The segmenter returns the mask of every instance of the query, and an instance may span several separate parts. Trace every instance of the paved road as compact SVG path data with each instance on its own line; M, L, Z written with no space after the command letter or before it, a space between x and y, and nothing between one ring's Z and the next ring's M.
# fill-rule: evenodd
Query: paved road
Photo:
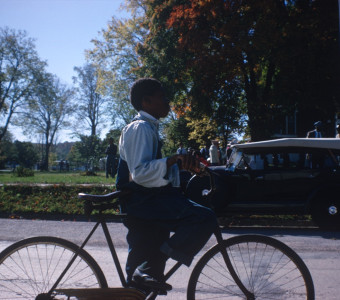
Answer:
M340 232L321 231L316 229L246 228L232 228L223 230L223 234L224 238L235 235L252 233L268 235L280 240L294 249L302 258L310 270L314 281L316 292L316 299L338 300L340 293ZM85 222L25 220L20 220L0 219L0 251L12 243L21 239L32 236L43 235L49 235L58 236L72 241L78 244L82 241L91 229L94 224L93 222ZM105 245L101 229L99 229L95 234L86 249L98 262L102 268L108 280L110 286L117 286L116 276L113 265L111 265L110 255ZM185 294L187 282L192 268L181 267L179 271L168 281L173 285L174 289L170 292L168 296L161 296L160 299L170 299L177 300L186 299ZM119 223L109 223L109 229L113 238L118 251L118 255L123 263L125 262L127 245L126 246L125 236L127 232L123 225ZM209 242L199 254L196 259L197 260L208 247L212 246L216 242L212 237Z

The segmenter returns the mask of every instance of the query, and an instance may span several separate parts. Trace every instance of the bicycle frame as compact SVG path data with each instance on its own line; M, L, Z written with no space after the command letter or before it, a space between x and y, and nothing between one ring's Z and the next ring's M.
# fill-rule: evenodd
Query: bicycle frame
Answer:
M112 256L113 260L123 287L127 287L127 285L123 271L121 267L117 253L114 247L112 239L107 226L106 221L102 214L100 214L100 219L95 225L82 244L75 253L63 272L62 272L57 280L51 288L47 294L47 295L51 295L58 285L77 257L81 249L83 249L94 233L99 226L100 225L101 225Z
M93 228L77 251L72 258L66 267L57 280L51 288L47 295L51 295L58 285L77 257L81 249L83 249L91 238L96 230L101 225L106 240L115 266L120 279L121 283L124 288L128 288L124 273L122 268L116 251L108 228L105 217L101 213L99 221L95 224ZM253 294L248 291L238 277L232 265L229 257L227 253L223 247L221 247L221 252L228 269L235 282L239 287L248 299L254 299ZM164 279L166 282L182 265L182 263L178 262L165 274ZM223 239L222 234L218 227L214 234L217 240L217 242L220 246ZM151 293L147 299L151 300L156 298L157 293Z
M101 211L100 213L99 221L95 225L78 250L74 255L70 261L65 269L51 288L47 294L50 296L56 288L77 257L81 249L83 249L94 233L100 224L102 228L113 259L113 261L120 279L121 283L124 288L128 287L120 262L107 226L106 220ZM254 299L254 295L248 290L240 280L233 267L228 254L225 249L221 246L220 248L223 258L230 273L235 282L247 298L248 299ZM212 172L206 168L205 170L208 174L210 178L211 188L207 196L210 197L215 192L216 188L214 177ZM167 281L180 267L183 263L177 262L164 276L164 281ZM223 238L221 231L219 227L217 227L214 233L218 245L222 245ZM151 300L157 298L157 292L152 292L147 299ZM122 215L115 216L121 218Z

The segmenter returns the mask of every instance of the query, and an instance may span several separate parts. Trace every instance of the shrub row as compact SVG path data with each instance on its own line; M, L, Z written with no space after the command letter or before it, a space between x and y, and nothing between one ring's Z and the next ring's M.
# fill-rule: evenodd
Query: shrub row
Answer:
M77 215L81 215L84 213L83 208L83 203L78 198L78 193L98 194L99 195L109 193L113 191L113 187L109 186L90 186L76 185L72 186L64 185L46 185L42 186L30 185L3 185L0 189L0 212L3 213L15 214L26 213L41 213L56 214Z

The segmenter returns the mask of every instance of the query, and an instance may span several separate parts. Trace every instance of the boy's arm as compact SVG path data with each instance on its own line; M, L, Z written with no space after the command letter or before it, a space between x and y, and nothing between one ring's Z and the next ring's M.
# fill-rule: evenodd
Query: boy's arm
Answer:
M121 156L127 163L133 181L145 187L158 187L167 185L171 182L172 178L167 178L168 173L167 162L166 164L167 158L157 159L156 160L158 143L158 136L150 129L149 125L134 122L136 123L126 130L122 136L120 148ZM173 175L173 172L168 172Z

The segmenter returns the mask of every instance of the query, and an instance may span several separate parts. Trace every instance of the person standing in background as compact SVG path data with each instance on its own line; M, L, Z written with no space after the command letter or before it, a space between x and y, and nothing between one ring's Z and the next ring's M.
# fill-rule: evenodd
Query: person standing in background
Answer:
M206 160L208 160L208 159L210 156L209 151L209 147L210 143L208 142L207 141L205 147L201 148L200 153L202 157Z
M337 124L336 129L337 133L335 137L336 138L340 138L340 124Z
M216 166L220 164L220 157L219 144L217 140L213 140L209 150L210 159L210 163L212 166Z
M322 138L323 136L321 132L322 124L321 120L314 123L314 125L315 129L311 131L307 132L307 136L305 137L310 138Z
M183 144L181 143L180 142L179 147L177 150L177 154L182 155L187 154L187 152L185 148L183 148Z
M107 153L106 164L106 178L110 177L108 176L110 175L113 179L116 173L115 161L117 152L117 147L113 142L113 138L110 138L109 140L109 144L105 152L106 155Z

